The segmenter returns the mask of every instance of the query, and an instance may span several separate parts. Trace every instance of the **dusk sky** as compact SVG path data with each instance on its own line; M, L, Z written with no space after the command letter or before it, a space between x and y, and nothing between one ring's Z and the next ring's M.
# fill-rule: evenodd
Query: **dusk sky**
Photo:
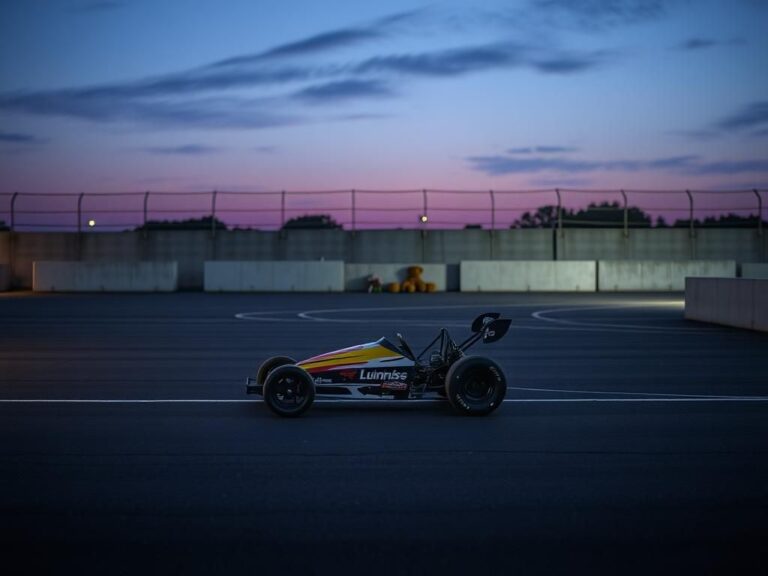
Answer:
M11 1L0 4L0 192L82 192L139 190L263 190L444 188L448 189L605 188L768 188L768 2L757 0L523 0L516 2L414 2L198 0Z

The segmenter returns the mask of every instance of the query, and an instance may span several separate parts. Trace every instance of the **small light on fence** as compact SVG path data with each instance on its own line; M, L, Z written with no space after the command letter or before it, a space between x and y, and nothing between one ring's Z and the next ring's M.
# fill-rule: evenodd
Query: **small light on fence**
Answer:
M90 219L88 222L88 226L90 227L94 227L96 225L96 221L94 219Z
M425 223L429 220L428 219L427 215L421 215L419 218L419 219L421 223Z

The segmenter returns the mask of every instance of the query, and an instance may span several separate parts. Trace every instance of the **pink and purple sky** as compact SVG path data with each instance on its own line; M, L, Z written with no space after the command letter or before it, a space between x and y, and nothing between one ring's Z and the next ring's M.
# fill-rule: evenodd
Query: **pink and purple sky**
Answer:
M243 0L35 0L0 4L0 192L97 192L171 190L465 189L594 188L663 189L768 189L768 3L758 0L540 0L419 3L407 0L385 2L286 0L275 2Z

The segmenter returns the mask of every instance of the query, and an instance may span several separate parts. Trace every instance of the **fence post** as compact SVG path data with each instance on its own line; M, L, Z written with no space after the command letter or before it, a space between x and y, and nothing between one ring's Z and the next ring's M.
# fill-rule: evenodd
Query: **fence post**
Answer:
M16 200L19 194L18 192L14 192L11 198L10 211L10 230L15 232L15 206Z
M82 201L85 194L81 192L78 197L77 208L77 229L79 235L82 231Z
M78 232L77 237L77 245L78 261L82 260L82 202L85 194L81 192L78 197L77 210L77 220L78 218L77 227Z
M9 249L9 266L10 286L12 289L15 285L16 254L17 246L15 226L15 203L19 194L18 192L14 192L11 199L10 214L10 233L9 238L10 242Z
M555 191L556 192L558 205L557 206L557 226L559 234L562 238L563 233L562 210L561 193L559 188L556 188Z
M624 237L628 239L628 202L627 195L623 189L620 191L623 199L623 221Z
M489 190L490 197L491 201L491 230L492 232L495 228L495 199L494 192L493 190Z
M489 251L491 261L494 259L494 240L495 218L495 199L493 190L489 190L489 193L491 201L491 225L489 238L490 242L490 249Z
M351 221L352 232L354 233L356 229L356 193L355 189L351 189L351 217L352 223Z
M693 196L690 190L686 189L686 193L688 197L689 201L689 236L693 239L695 236L693 215L694 215L694 205Z
M148 202L150 194L150 191L145 191L143 203L143 237L147 239L148 230L147 232L148 210Z
M762 236L763 232L762 213L762 197L757 189L753 189L753 192L756 196L758 200L758 236Z
M216 233L216 207L217 189L212 192L211 217L211 237L215 239Z

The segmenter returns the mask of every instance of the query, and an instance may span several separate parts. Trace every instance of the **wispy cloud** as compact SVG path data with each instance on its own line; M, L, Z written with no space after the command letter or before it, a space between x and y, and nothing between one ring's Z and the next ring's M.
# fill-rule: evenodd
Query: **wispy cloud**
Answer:
M295 98L313 103L324 103L329 102L333 103L344 100L378 97L392 97L394 94L387 84L378 80L342 80L311 86L294 93Z
M545 146L522 147L506 149L508 154L532 154L536 153L540 154L567 153L576 152L578 149L574 147L563 146L543 145Z
M178 155L187 156L206 155L216 153L221 150L218 148L197 144L187 144L183 145L160 147L151 147L145 148L145 151L151 154L160 155Z
M537 10L559 18L562 22L589 29L626 25L655 20L665 15L671 0L533 0L531 6Z
M30 145L39 144L46 141L33 135L22 133L0 131L0 143L5 143L19 145Z
M396 27L414 20L425 14L424 8L397 13L377 19L370 23L361 26L341 28L316 34L294 41L278 45L261 52L232 57L211 64L210 68L216 68L258 63L280 58L312 55L366 43L386 37L389 32Z
M300 107L320 103L392 97L404 94L404 78L449 78L495 70L526 68L545 74L572 74L585 72L604 64L611 56L606 52L566 51L539 45L502 41L438 48L431 51L391 53L382 51L354 60L314 62L309 56L380 39L426 16L427 10L416 10L391 15L360 26L335 29L279 45L254 54L246 54L166 75L78 88L0 94L0 110L11 110L34 115L71 117L98 122L130 122L153 126L223 127L261 128L308 122L309 118L300 112ZM245 89L279 91L283 94L246 99L241 93ZM391 89L391 83L397 77L398 92Z
M538 173L584 173L598 171L638 172L643 171L668 171L694 175L717 174L732 174L768 171L768 160L706 161L695 155L670 156L646 160L625 159L610 160L575 159L556 156L530 156L515 153L507 155L475 156L468 157L467 161L474 170L491 175Z
M716 123L716 127L722 130L742 130L751 129L768 128L768 101L756 101L745 106L736 112L725 117Z
M710 48L718 45L720 43L716 40L705 38L690 38L677 46L676 48L681 50L690 51L700 50Z
M85 91L53 91L0 98L0 108L11 109L32 114L48 116L64 116L99 122L111 122L118 121L137 122L156 127L160 126L226 128L263 128L295 124L307 121L296 115L278 111L270 100L251 100L239 98L203 98L168 101L164 100L145 100L134 98L118 97Z
M677 50L688 51L698 51L718 47L736 46L746 44L746 41L742 38L735 38L728 40L719 40L710 38L696 37L687 39L673 48Z

